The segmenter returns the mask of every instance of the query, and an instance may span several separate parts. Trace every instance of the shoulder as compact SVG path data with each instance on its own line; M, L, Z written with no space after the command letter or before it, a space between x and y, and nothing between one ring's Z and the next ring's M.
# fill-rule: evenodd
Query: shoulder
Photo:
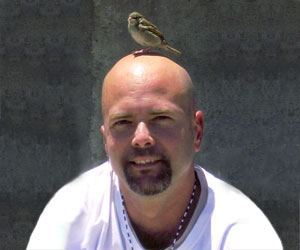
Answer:
M230 184L213 175L213 174L198 166L197 165L196 169L201 169L205 177L207 184L208 194L213 198L215 202L215 206L222 205L222 210L228 210L232 211L237 210L247 214L249 209L254 212L260 211L258 207L254 204L250 198L246 196L243 192L238 189ZM246 213L242 208L248 208Z
M43 211L31 236L27 249L64 249L69 244L74 244L81 239L68 239L68 235L74 234L74 230L76 235L79 228L83 230L87 225L89 218L97 213L100 209L104 201L104 196L110 196L112 193L106 190L110 190L113 182L113 173L110 164L106 162L106 163L87 171L83 173L76 178L59 189L47 204ZM96 207L99 210L95 211Z
M67 211L71 211L70 206L72 206L72 210L76 212L76 207L83 211L87 209L91 205L90 202L94 201L93 199L97 196L99 200L105 194L107 190L110 190L112 184L113 178L113 172L111 167L109 163L105 161L105 163L84 172L57 191L48 204L47 207L52 207L59 206L62 212L61 205L64 204Z
M87 191L93 190L97 189L98 193L102 190L106 188L106 186L110 184L112 180L112 175L113 175L111 167L109 163L105 161L105 163L81 173L80 175L65 185L56 192L52 199L58 199L67 196L72 199L73 198L78 201L79 195L85 195ZM76 195L74 198L72 194Z
M208 193L208 202L212 208L211 221L212 230L214 228L224 228L224 243L228 249L282 249L282 246L279 237L268 219L261 210L257 207L255 203L241 191L210 173L197 165L198 171L203 171L207 183Z

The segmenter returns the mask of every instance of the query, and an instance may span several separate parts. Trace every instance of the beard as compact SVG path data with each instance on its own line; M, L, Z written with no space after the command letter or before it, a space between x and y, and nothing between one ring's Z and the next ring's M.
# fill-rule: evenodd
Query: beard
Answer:
M169 186L171 182L172 176L172 170L170 162L165 155L161 153L162 151L152 147L146 149L134 148L124 154L125 155L121 161L121 164L126 181L129 186L131 190L138 194L148 196L158 194L166 190ZM146 156L158 158L159 160L155 162L155 166L149 168L145 168L139 169L133 165L136 164L129 160L135 157L140 157L142 156Z

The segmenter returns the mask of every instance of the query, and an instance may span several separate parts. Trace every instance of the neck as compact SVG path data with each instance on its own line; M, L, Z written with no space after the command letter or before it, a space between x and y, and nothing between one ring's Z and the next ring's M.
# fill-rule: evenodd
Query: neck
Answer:
M172 184L167 190L160 194L152 196L151 197L138 195L120 185L124 198L126 210L134 230L140 241L146 249L159 249L168 247L174 239L184 213L190 201L194 186L195 175L194 170L190 175L180 181L179 185ZM192 216L200 195L200 186L198 181L193 203L185 220L181 231L178 238L182 235Z

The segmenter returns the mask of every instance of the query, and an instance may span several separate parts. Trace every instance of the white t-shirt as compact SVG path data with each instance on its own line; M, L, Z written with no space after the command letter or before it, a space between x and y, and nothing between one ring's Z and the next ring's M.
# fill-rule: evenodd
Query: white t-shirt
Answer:
M27 250L53 250L60 249L75 250L79 249L90 250L120 250L125 249L133 250L144 249L138 240L131 226L126 213L123 209L119 187L118 176L112 171L111 164L107 162L86 172L60 189L49 202L41 215L28 243ZM201 195L196 210L197 217L193 216L194 225L186 229L190 233L185 233L176 244L178 250L220 250L263 249L276 250L283 249L279 238L267 218L253 202L237 189L210 174L199 166L194 166L201 184Z

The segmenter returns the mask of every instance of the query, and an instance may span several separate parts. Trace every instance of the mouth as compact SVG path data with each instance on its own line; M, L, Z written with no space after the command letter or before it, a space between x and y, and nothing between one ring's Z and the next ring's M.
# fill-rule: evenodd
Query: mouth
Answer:
M131 164L136 167L151 167L155 165L160 162L160 159L137 159L129 162L131 163Z

